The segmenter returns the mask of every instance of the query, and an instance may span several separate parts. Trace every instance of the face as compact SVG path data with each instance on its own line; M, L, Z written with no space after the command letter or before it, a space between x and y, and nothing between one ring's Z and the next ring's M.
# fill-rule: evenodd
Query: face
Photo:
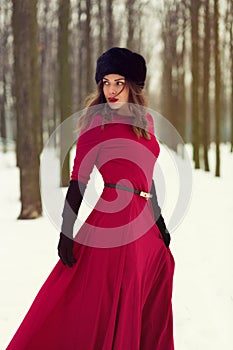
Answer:
M122 108L124 104L128 102L129 96L129 89L126 85L126 82L124 77L120 75L116 74L109 74L103 77L103 90L106 100L109 105L111 109L117 109Z

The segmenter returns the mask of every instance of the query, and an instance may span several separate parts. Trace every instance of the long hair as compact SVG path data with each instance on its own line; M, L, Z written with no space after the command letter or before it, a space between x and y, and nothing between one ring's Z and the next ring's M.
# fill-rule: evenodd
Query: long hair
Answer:
M146 116L146 110L147 104L146 99L142 91L142 88L132 81L126 80L123 88L120 92L126 87L130 88L129 89L129 108L132 113L132 129L138 138L143 137L148 140L152 137L147 130L148 126L148 122ZM108 105L105 97L103 91L103 81L101 80L97 85L97 91L87 97L86 102L86 109L84 114L79 118L77 128L79 130L83 129L87 124L91 117L99 113L103 116L103 120L102 125L103 129L105 122L111 121L111 116L117 112L111 109Z

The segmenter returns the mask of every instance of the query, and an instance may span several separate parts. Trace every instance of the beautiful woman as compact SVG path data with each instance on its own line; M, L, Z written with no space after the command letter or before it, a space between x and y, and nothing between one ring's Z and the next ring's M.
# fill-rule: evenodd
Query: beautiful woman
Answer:
M125 48L114 47L102 54L97 60L96 73L97 92L88 105L86 111L79 121L80 135L77 142L76 154L63 212L63 220L58 247L58 252L60 259L43 285L7 349L14 350L173 350L172 286L174 269L174 260L169 248L170 236L166 228L156 196L155 185L152 177L155 163L159 154L159 145L154 134L153 118L146 112L143 91L146 75L146 63L142 56ZM96 204L88 217L73 238L73 228L94 164L104 180L104 188Z

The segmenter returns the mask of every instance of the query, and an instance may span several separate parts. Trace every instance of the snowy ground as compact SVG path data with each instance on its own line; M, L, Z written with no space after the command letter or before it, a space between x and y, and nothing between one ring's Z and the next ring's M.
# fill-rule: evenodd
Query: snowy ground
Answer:
M173 305L174 313L174 334L176 350L231 350L233 346L233 256L231 252L233 245L233 207L232 203L233 191L233 155L229 153L227 146L222 146L222 178L217 178L200 170L193 171L193 187L191 203L184 219L180 225L172 235L171 250L174 256L176 264L174 283ZM16 221L20 209L18 172L12 154L4 155L0 153L0 274L1 278L0 299L0 349L5 349L43 282L46 278L57 260L57 248L58 233L47 217L41 218L33 221Z

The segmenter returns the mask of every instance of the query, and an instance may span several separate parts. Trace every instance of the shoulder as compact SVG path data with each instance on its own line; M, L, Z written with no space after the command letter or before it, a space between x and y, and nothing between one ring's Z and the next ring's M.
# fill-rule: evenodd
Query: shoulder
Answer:
M146 113L146 117L148 122L148 131L152 134L154 134L154 123L152 115L148 113Z
M88 120L86 124L80 131L80 136L84 136L86 134L98 134L101 132L103 123L103 117L101 114L97 114L92 116L91 116Z

